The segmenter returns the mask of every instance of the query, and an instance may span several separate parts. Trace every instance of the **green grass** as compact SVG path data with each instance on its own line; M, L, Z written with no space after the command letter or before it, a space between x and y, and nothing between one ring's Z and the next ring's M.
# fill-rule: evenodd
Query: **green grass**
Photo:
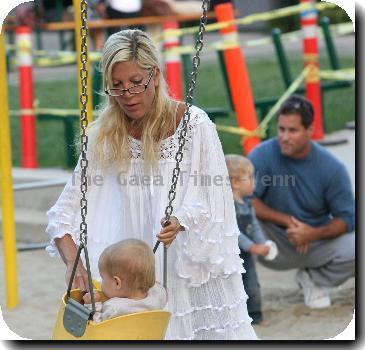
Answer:
M54 121L38 121L36 126L38 156L40 167L66 167L64 129L62 123ZM280 96L285 90L284 84L275 57L269 57L265 59L250 59L247 62L254 96L255 100L273 96ZM346 122L355 119L355 88L353 83L350 88L336 90L326 92L324 98L324 106L326 126L326 132L331 132L343 128ZM196 97L196 104L202 107L228 107L229 102L222 75L218 64L207 64L203 62L199 74ZM41 108L78 108L76 76L69 80L46 82L36 82L35 87L35 95ZM13 164L18 167L20 163L20 117L11 117L11 127ZM225 133L219 133L225 153L241 153L240 137ZM294 79L301 71L304 66L301 57L290 57L291 71ZM11 109L19 109L17 87L9 87L9 103ZM216 120L218 124L236 125L234 113L230 113L229 117ZM355 63L354 57L341 57L341 62L344 68L349 67L354 67ZM329 69L327 60L321 57L321 69ZM271 135L275 134L275 122L274 119L270 127ZM76 123L75 130L79 130Z
M258 60L250 59L247 62L253 93L255 100L276 96L281 96L285 90L285 86L276 60L271 58ZM355 84L353 82L352 87L324 92L324 103L325 125L327 133L342 129L348 121L355 120ZM197 103L202 106L207 107L219 106L224 107L228 107L229 103L222 75L218 66L205 66L202 67L197 90ZM225 153L242 153L242 149L240 145L240 137L235 135L220 132L220 136ZM299 75L303 68L303 62L301 57L290 57L290 67L293 80ZM235 116L232 112L228 118L223 118L215 120L217 124L237 125ZM355 57L341 57L341 63L344 68L350 68L355 66ZM326 70L330 68L326 58L322 57L320 59L321 69ZM276 123L274 118L270 125L270 135L276 135ZM206 92L209 85L209 94ZM213 76L214 78L214 83L211 82Z

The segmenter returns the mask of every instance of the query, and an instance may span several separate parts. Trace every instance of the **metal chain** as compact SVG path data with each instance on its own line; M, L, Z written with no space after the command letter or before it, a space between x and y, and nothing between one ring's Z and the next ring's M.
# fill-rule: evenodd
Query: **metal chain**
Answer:
M203 47L203 38L207 22L207 18L210 0L203 0L202 5L203 12L200 21L199 31L195 45L196 53L192 60L192 72L190 73L191 79L189 83L187 95L185 103L186 107L183 117L183 121L178 140L179 145L178 150L175 156L176 165L173 171L171 186L168 195L169 202L165 210L165 219L164 223L168 222L173 211L173 207L172 204L176 196L176 188L180 173L180 164L183 158L183 149L185 145L188 126L191 116L190 108L192 105L194 96L194 92L196 85L198 69L200 64L200 53ZM154 253L157 249L160 242L158 241L154 248Z
M81 212L80 235L80 248L84 247L85 251L85 255L87 255L87 225L86 221L87 211L87 201L86 196L88 184L87 183L87 169L88 165L87 152L88 137L86 131L88 124L87 108L86 107L88 100L87 81L88 77L87 62L87 38L88 34L87 21L87 0L80 0L81 8L81 50L80 59L83 67L80 69L81 85L81 93L80 97L81 107L81 157L80 161L81 171L81 198L80 202ZM196 85L198 69L200 64L200 53L203 47L203 38L207 21L207 16L210 3L210 0L203 0L202 5L203 13L200 19L199 31L195 46L196 53L192 61L192 67L191 78L185 103L186 107L183 118L182 128L180 132L178 141L179 147L175 157L176 165L173 171L172 181L168 196L169 202L165 210L165 223L169 222L173 209L172 204L176 196L176 188L180 173L180 164L183 158L183 149L185 145L188 126L191 116L190 108L193 102L193 96ZM165 246L164 253L164 284L166 288L167 253ZM160 242L158 241L152 251L156 251ZM93 310L94 312L94 306L93 293L91 293L92 298ZM90 280L90 267L88 266L88 274Z
M88 165L87 152L88 138L86 131L88 124L87 105L88 99L87 82L88 78L87 61L88 57L87 50L87 38L88 34L87 21L87 0L81 0L80 4L81 6L81 26L80 30L81 38L81 50L80 59L82 66L80 70L81 86L81 93L80 97L81 109L81 116L80 120L81 126L81 157L80 161L81 171L81 183L80 187L81 191L81 198L80 202L81 212L80 235L80 245L86 246L87 242L87 225L86 221L87 211L87 202L86 195L88 186L87 179L87 169Z
M88 58L87 43L88 34L87 19L87 0L80 0L81 20L81 26L80 30L81 38L81 47L80 60L82 64L80 69L81 87L80 101L81 105L80 117L81 131L81 155L80 159L81 175L80 187L81 191L81 197L80 204L81 212L80 235L80 244L78 248L68 287L67 292L67 297L69 298L71 294L71 290L80 257L81 251L84 250L84 253L88 278L88 286L90 292L93 290L91 271L87 247L87 225L86 221L87 211L87 202L86 195L88 187L87 178L88 161L87 157L88 137L86 133L88 125L88 115L87 111L88 93L87 85L88 77L87 62ZM91 318L95 312L95 304L94 293L90 293L92 308L90 315Z

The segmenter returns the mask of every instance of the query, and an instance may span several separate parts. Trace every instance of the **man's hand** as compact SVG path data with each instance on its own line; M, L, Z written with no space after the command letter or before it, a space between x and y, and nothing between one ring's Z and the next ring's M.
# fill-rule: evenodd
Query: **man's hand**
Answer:
M168 248L176 237L179 232L184 229L180 224L179 220L175 217L171 215L170 220L157 236L158 239L165 244L166 247ZM161 218L161 225L163 225L165 218Z
M264 257L267 256L270 250L269 246L268 246L264 244L254 244L249 248L249 252L252 254L253 254Z
M286 232L287 232L289 241L294 245L297 246L304 246L306 245L313 240L314 227L311 226L300 221L293 217L291 217L292 223L293 221L294 226L288 228ZM306 249L303 247L298 250L298 252L306 252Z

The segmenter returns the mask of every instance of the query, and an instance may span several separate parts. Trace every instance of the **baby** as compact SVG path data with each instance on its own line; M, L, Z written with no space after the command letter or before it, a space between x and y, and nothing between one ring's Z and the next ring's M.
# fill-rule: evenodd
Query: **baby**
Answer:
M99 322L122 315L127 314L150 310L163 309L167 302L167 294L165 288L155 281L155 259L152 250L145 242L135 239L125 239L110 246L105 249L100 256L98 265L101 278L101 290L107 299L103 304L99 294L94 290L96 312L93 317L94 322ZM90 293L86 293L83 298L86 307L91 308L91 298Z
M251 198L255 189L254 168L250 160L240 155L234 155L232 154L225 157L231 184L235 205L237 222L241 234L239 235L238 242L242 257L244 261L243 265L247 273L242 274L242 278L247 294L249 298L247 302L248 312L253 321L254 325L262 322L261 299L260 287L256 272L255 262L253 255L264 257L266 259L274 259L277 254L277 248L274 242L266 240L256 217L254 209L251 203Z

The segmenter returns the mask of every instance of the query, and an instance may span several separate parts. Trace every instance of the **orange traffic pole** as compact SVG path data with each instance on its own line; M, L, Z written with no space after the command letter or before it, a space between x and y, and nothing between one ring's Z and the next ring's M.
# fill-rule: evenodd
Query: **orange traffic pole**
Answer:
M174 98L178 100L183 100L183 86L181 77L182 73L181 64L181 59L179 54L169 51L174 48L179 46L179 40L178 36L173 36L167 35L164 40L165 58L165 69L166 79L169 90L170 95ZM163 24L164 31L172 29L178 29L178 22L174 21L168 21Z
M251 88L248 70L245 61L244 55L239 45L238 38L237 26L232 24L228 27L221 29L220 32L224 39L232 44L237 44L233 47L224 49L224 58L232 99L236 113L237 123L241 127L251 131L255 130L258 126L253 96ZM218 22L222 22L229 21L234 19L234 10L231 3L226 3L215 6L215 10ZM248 154L260 141L259 137L245 137L242 142L244 153Z
M19 90L21 114L21 143L22 147L21 158L21 166L25 168L37 168L36 141L35 115L33 108L33 102L34 98L33 91L33 77L32 58L31 47L32 43L31 32L31 28L23 26L16 28L16 41L19 77Z
M310 66L310 69L306 79L306 96L312 103L314 111L314 130L312 138L315 140L322 140L324 136L322 113L322 100L319 70L318 49L318 39L317 30L318 12L314 7L313 9L304 11L301 14L301 23L303 35L303 46L305 66ZM301 0L301 4L308 3L316 4L316 0Z

